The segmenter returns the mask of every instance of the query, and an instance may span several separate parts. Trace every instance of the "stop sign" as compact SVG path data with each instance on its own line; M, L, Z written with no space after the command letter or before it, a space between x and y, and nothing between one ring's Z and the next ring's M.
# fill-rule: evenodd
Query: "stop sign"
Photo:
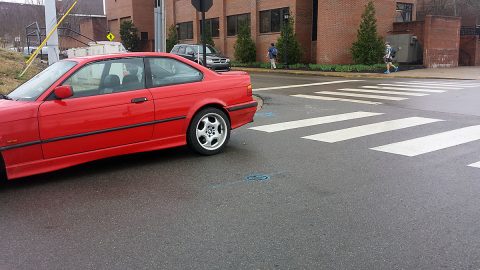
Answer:
M213 4L213 0L191 0L192 5L196 8L197 11L202 12L206 12L211 8Z

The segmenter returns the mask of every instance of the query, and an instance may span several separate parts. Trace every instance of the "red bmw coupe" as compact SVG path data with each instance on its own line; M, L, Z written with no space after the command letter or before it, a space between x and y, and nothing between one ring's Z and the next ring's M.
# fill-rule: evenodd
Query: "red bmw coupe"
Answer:
M8 180L51 171L94 160L131 153L188 145L195 151L204 155L213 155L223 150L228 142L231 130L253 121L257 103L252 97L252 89L249 74L241 72L216 73L193 62L172 54L158 53L129 53L69 59L55 63L7 95L0 95L0 174Z

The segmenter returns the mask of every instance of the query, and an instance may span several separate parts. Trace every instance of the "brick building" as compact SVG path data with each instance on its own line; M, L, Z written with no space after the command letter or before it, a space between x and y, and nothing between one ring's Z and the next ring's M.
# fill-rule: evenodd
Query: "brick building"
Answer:
M417 15L419 20L429 22L428 15L437 15L456 17L460 20L461 25L458 49L458 61L460 65L471 66L480 66L480 1L450 0L437 1L431 0L417 0ZM443 25L439 27L444 32L441 39L435 44L442 44L455 37L458 41L458 35L453 35L454 32L458 32L458 29L451 29L451 25L447 26ZM452 18L448 19L444 17L443 21L450 20L450 21L455 20ZM442 56L444 59L453 57L451 52L449 57ZM449 30L451 34L444 33ZM428 62L424 64L428 67Z
M154 1L150 0L105 0L106 12L109 30L116 36L115 41L120 42L120 24L124 21L129 20L133 21L136 27L138 28L140 36L140 48L144 51L153 51L154 45Z
M278 40L283 14L288 13L295 19L295 31L304 51L305 60L312 63L351 63L350 48L356 37L361 15L368 0L214 0L213 6L206 14L207 26L212 34L216 47L228 56L233 57L238 24L244 21L249 22L253 39L257 46L257 61L266 61L266 52L270 43ZM110 30L116 35L119 42L119 27L122 20L132 20L139 30L143 44L142 49L149 50L153 49L154 25L154 19L153 15L154 1L148 0L106 0L106 11ZM197 43L200 39L201 14L195 11L190 0L165 0L167 28L174 24L177 28L180 41L187 43ZM397 21L411 21L416 19L416 0L374 0L377 9L378 29L380 35L385 36L393 29L393 23Z

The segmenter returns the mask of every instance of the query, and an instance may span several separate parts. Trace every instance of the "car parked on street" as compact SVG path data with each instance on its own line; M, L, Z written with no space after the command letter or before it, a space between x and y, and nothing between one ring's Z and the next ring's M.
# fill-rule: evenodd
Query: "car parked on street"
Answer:
M229 71L231 67L230 64L230 60L228 57L224 56L213 47L207 44L206 49L206 63L208 68L217 71ZM190 60L198 63L203 64L203 45L199 44L177 44L172 48L171 53L178 55Z
M195 151L203 155L213 155L222 151L229 140L231 130L253 121L257 103L253 98L250 77L246 72L228 72L220 74L179 56L163 53L124 53L112 55L93 56L63 60L52 65L7 95L0 95L0 173L11 179L52 171L90 161L119 155L187 145Z

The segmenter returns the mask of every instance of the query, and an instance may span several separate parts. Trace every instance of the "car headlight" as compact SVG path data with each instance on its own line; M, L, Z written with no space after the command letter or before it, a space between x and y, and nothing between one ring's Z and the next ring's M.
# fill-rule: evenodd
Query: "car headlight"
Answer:
M226 63L230 63L230 59L226 59Z
M207 59L207 64L213 64L213 61L211 59Z

